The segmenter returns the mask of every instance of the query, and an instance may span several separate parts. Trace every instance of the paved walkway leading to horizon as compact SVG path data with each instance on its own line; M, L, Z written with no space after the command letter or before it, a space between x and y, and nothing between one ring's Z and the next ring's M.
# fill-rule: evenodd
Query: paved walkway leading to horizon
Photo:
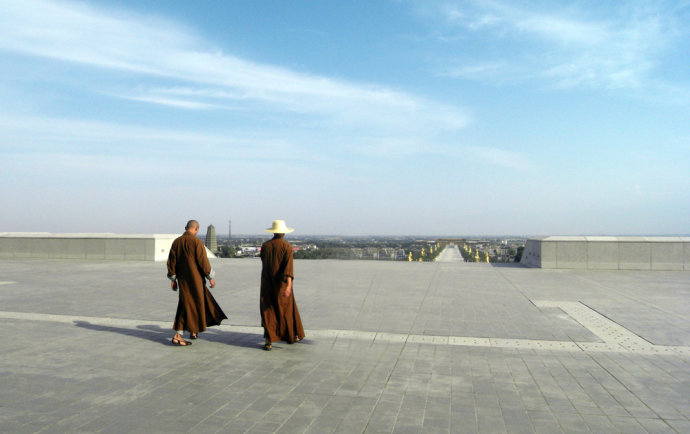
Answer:
M690 432L690 272L624 272L534 269L453 262L416 263L373 261L296 261L295 295L308 333L304 344L276 344L271 352L262 351L258 312L259 260L214 260L218 285L212 292L230 318L223 326L212 328L186 349L169 345L177 294L170 291L162 262L0 261L0 322L6 332L0 335L0 432L488 432Z
M465 262L459 250L458 246L452 244L447 246L441 252L436 259L436 262Z

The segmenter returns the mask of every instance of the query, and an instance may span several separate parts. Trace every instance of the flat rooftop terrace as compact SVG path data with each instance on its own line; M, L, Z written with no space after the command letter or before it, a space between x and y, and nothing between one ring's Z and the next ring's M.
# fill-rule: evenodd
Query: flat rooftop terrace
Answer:
M445 262L427 263L322 260L295 262L295 294L307 334L303 344L275 344L272 352L263 351L258 305L260 261L255 259L212 259L218 286L211 291L230 319L221 326L210 329L187 349L170 345L177 293L170 291L164 263L86 260L0 260L0 432L246 432L259 433L522 432L690 432L690 271L624 271L537 269L457 262L457 250L443 252Z

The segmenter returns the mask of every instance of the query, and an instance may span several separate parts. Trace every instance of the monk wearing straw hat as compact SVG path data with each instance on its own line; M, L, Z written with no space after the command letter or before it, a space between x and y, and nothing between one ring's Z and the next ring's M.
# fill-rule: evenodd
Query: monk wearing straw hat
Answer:
M290 344L301 341L305 335L293 291L293 254L292 247L284 238L285 234L295 231L291 228L288 228L284 220L274 220L271 228L264 231L275 234L272 239L263 243L261 250L262 270L261 278L260 305L261 320L264 331L265 344L263 348L268 351L272 349L272 343L282 340Z

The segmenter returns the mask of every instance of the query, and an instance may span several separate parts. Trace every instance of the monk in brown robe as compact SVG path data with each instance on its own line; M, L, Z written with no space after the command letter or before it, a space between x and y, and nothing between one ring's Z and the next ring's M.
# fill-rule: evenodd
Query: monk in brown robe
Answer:
M272 239L263 243L261 250L262 267L260 297L260 304L261 322L264 329L265 344L263 348L268 351L272 349L272 343L282 340L290 344L302 340L305 335L292 287L294 277L293 270L293 257L292 246L284 238L285 234L295 230L287 227L283 220L275 220L271 228L265 230L274 234Z
M199 229L199 222L190 219L185 228L185 233L173 241L167 263L168 277L171 281L171 287L173 291L179 289L179 300L173 328L176 332L172 340L172 345L187 346L193 344L182 338L183 330L189 331L191 339L196 339L199 332L205 331L208 326L220 325L221 321L227 318L207 288L205 282L209 280L211 288L215 288L214 272L211 268L203 242L196 236Z

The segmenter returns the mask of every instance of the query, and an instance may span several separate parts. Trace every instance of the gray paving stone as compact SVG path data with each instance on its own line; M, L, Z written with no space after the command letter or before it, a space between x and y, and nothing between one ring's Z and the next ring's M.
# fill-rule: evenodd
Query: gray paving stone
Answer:
M0 326L13 332L0 335L0 432L357 432L688 432L690 416L690 272L621 272L493 267L486 264L401 263L353 261L296 261L295 292L307 331L306 343L294 345L276 344L273 352L263 352L257 308L259 261L213 260L219 282L213 293L231 320L208 331L188 349L169 345L177 295L168 290L163 263L40 261L0 261L0 281L17 282L0 286ZM613 326L626 340L644 339L647 347L620 345L616 336L594 328L589 319Z
M375 432L382 431L392 432L399 414L400 406L400 401L380 401L376 403L366 428L367 430Z
M250 428L247 432L250 433L273 433L279 430L282 424L278 422L266 421L261 421Z
M563 432L558 422L554 416L550 411L534 411L528 410L528 414L530 418L532 426L534 427L535 432L540 433L550 433Z
M672 427L676 432L681 433L685 433L690 432L690 420L684 419L686 420L672 420L666 419L666 423Z
M407 424L406 421L398 420L392 432L396 434L416 434L424 432L422 427L414 423Z
M636 421L646 430L651 433L676 433L675 429L666 421L660 419L654 418L636 418Z
M296 413L291 416L277 431L278 433L282 433L286 434L291 433L304 433L314 421L313 417L302 415Z
M336 432L346 433L359 432L363 432L365 429L368 423L375 405L375 400L367 398L355 398L352 402L350 408L345 415L337 427Z
M507 432L501 409L494 407L485 407L477 406L476 411L477 423L479 431L480 432L502 433Z
M647 431L638 421L631 417L626 417L614 416L609 418L615 427L618 432L635 434L636 433L647 433Z
M519 409L508 409L502 408L501 413L506 431L509 433L532 433L534 430L529 416L525 410Z
M422 432L450 432L450 428L451 424L450 420L449 415L437 416L431 415L427 413L424 418L422 426Z
M232 432L243 433L247 432L254 426L257 421L246 417L244 418L234 418L228 421L223 428L223 432Z
M522 408L522 402L519 393L515 390L511 390L507 391L498 391L498 403L501 409L517 409Z
M589 429L586 424L583 417L581 415L573 413L568 413L554 412L555 417L562 430L567 433L588 433Z
M609 433L617 431L616 427L612 424L608 417L604 415L596 415L588 414L583 416L584 422L590 432L595 433Z

